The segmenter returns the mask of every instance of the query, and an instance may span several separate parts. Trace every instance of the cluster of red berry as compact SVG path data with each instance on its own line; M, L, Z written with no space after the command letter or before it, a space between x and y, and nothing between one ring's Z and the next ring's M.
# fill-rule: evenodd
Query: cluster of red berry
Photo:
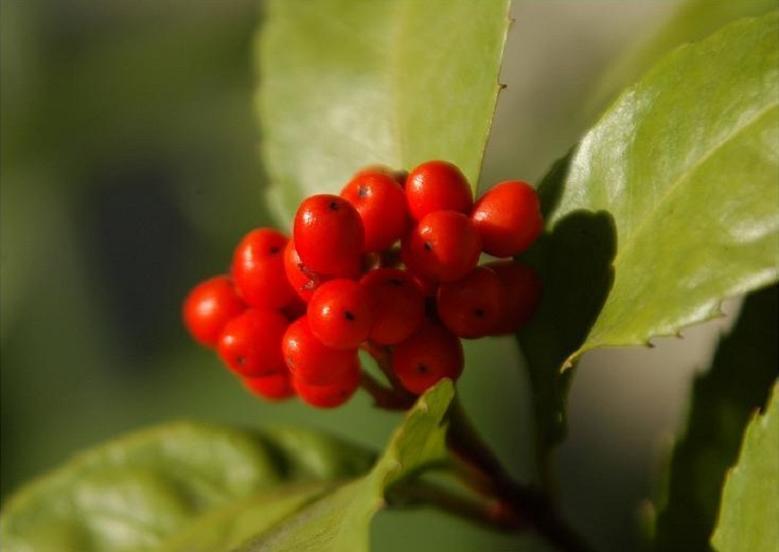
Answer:
M431 160L405 174L378 167L360 170L338 195L313 195L302 202L295 217L292 240L274 229L262 228L248 232L235 249L230 275L217 276L196 286L185 300L183 310L185 324L196 340L217 350L220 357L254 394L276 401L296 394L306 403L319 407L335 407L347 401L359 386L363 377L357 351L361 347L375 356L397 392L418 395L444 377L456 379L464 369L461 339L512 333L530 318L540 298L541 284L532 268L510 259L477 266L482 252L498 258L512 257L528 248L541 232L543 224L537 194L528 183L513 181L499 183L474 203L468 181L454 164Z

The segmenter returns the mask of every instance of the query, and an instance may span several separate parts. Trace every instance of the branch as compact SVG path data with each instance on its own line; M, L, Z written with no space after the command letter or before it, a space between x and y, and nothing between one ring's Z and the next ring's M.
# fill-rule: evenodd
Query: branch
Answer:
M455 468L460 470L462 480L480 494L499 499L509 506L520 522L530 527L559 549L568 552L587 552L591 549L562 518L546 494L532 487L515 482L486 443L480 437L465 414L458 399L454 400L450 412L450 426L447 438L447 444L456 459Z
M490 529L505 532L515 532L522 528L521 522L512 511L499 500L490 499L486 500L476 500L466 497L424 480L414 479L393 487L388 493L387 498L389 504L396 508L424 506L432 506L462 519L476 523Z

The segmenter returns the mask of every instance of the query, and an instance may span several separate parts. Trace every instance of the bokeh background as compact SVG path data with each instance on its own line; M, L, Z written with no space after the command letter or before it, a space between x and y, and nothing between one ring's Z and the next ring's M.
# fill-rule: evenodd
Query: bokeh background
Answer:
M373 410L363 395L335 412L313 411L295 402L269 406L248 396L212 355L191 343L180 326L179 305L188 288L204 276L225 270L234 244L249 228L271 223L263 203L264 176L258 158L259 137L252 107L251 39L263 11L256 0L1 0L1 96L0 296L1 410L0 491L4 498L24 481L60 463L77 450L122 432L176 417L250 425L293 424L322 428L370 446L380 447L399 418ZM597 352L585 358L574 381L570 402L570 435L558 458L562 504L571 521L602 550L634 550L642 500L651 494L665 445L683 422L686 397L695 371L705 367L727 318L686 332L683 340L661 340L655 349ZM504 62L502 92L483 177L485 185L507 177L538 180L590 124L617 81L613 67L648 39L676 12L678 2L517 2ZM469 347L468 368L460 384L466 407L518 477L531 477L530 403L520 354L512 339L494 339ZM521 540L490 534L434 512L381 513L372 531L375 550L518 550Z

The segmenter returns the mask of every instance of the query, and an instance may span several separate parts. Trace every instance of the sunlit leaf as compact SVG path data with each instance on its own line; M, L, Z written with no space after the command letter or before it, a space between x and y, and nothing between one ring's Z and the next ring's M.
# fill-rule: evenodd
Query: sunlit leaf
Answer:
M564 431L563 397L568 377L556 375L561 366L573 363L582 353L593 348L646 344L655 336L676 335L685 326L718 316L721 300L776 281L779 258L779 54L775 39L779 29L779 16L775 13L760 18L737 22L697 44L686 46L666 57L636 85L626 90L568 157L556 165L540 187L549 230L530 256L542 272L545 291L540 313L521 338L537 394L537 416L542 428L541 447L558 442Z
M258 36L256 57L259 68L259 85L256 101L262 135L262 157L272 181L271 201L283 221L288 222L303 197L315 193L339 191L353 173L365 165L381 163L405 169L425 160L440 158L456 163L476 187L499 89L498 74L508 23L508 0L430 0L374 0L366 3L349 0L270 0L266 6L266 20Z
M25 487L5 504L0 519L0 538L4 549L36 552L145 551L167 546L166 550L193 550L192 542L209 544L208 551L226 550L240 543L263 526L268 526L301 506L338 480L364 472L370 466L371 454L326 436L301 430L285 429L263 434L194 423L174 423L119 438L80 455L61 468Z

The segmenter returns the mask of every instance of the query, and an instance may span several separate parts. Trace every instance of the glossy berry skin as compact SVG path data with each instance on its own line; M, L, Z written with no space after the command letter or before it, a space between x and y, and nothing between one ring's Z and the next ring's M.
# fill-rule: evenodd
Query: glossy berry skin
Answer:
M357 282L347 279L334 279L319 286L314 293L308 305L307 312L310 329L317 338L325 345L334 349L353 350L368 338L373 321L367 295L364 290Z
M495 331L504 314L503 310L506 293L499 277L491 268L478 266L465 278L456 282L442 284L439 288L437 294L437 309L441 322L456 336L464 338L478 338L490 335Z
M510 334L515 332L526 324L530 320L537 309L542 295L542 283L538 275L531 267L515 261L492 262L487 265L494 270L501 282L504 290L504 306L502 316L493 333L497 335Z
M296 249L301 260L308 269L322 275L337 277L352 274L359 266L364 243L364 234L363 223L357 210L346 200L335 195L322 194L309 197L302 202L295 217L293 237Z
M462 346L458 338L441 325L431 322L426 322L418 332L395 348L392 361L392 368L401 383L409 392L419 395L443 378L449 378L456 380L462 372L464 362Z
M473 199L471 189L465 177L455 165L444 161L429 161L418 166L408 173L405 183L405 190L408 209L412 218L418 221L422 220L427 214L437 211L449 210L469 214L473 206Z
M411 271L426 279L435 282L452 282L462 279L477 265L481 251L481 241L475 227L469 218L461 213L450 211L438 211L426 215L404 240L402 253L404 261Z
M289 398L295 395L295 391L292 385L291 377L287 371L254 378L241 378L243 385L250 393L267 400L277 402Z
M409 273L398 269L380 268L369 272L361 278L360 285L365 291L373 318L373 323L370 330L369 338L372 342L382 345L395 345L409 338L423 322L425 309L423 292Z
M287 279L291 287L301 300L307 303L313 294L313 292L325 278L310 270L303 264L295 248L293 240L289 240L284 251L284 266Z
M348 370L338 382L330 385L312 385L305 381L298 378L293 378L293 385L298 395L302 401L311 406L318 408L334 408L342 405L350 399L358 388L360 383L360 367L359 362L355 359Z
M249 304L254 307L275 309L284 307L293 301L295 294L287 279L284 264L284 253L288 238L278 231L267 228L259 228L251 231L241 240L234 252L231 271L236 287L241 297Z
M277 311L265 309L250 308L227 324L218 342L217 352L230 369L244 377L258 377L287 371L281 352L282 338L288 326L288 320Z
M189 332L196 341L208 347L215 347L224 328L230 320L238 316L246 309L246 305L238 296L232 282L229 277L223 275L214 277L199 284L190 291L183 304L182 311L182 317L185 325Z
M484 194L477 202L471 215L473 221L481 237L484 251L496 257L510 257L525 251L538 237L543 229L543 222L538 195L531 185L521 181L506 181L497 185Z
M326 346L317 339L310 328L308 317L303 316L291 324L284 335L282 342L282 351L286 365L295 379L302 381L309 385L329 385L336 384L349 373L357 359L357 350L338 350Z
M341 197L345 198L358 212L362 220L365 234L364 251L369 252L380 252L390 247L404 235L407 229L408 218L405 193L392 174L384 170L368 169L357 173L341 192Z

